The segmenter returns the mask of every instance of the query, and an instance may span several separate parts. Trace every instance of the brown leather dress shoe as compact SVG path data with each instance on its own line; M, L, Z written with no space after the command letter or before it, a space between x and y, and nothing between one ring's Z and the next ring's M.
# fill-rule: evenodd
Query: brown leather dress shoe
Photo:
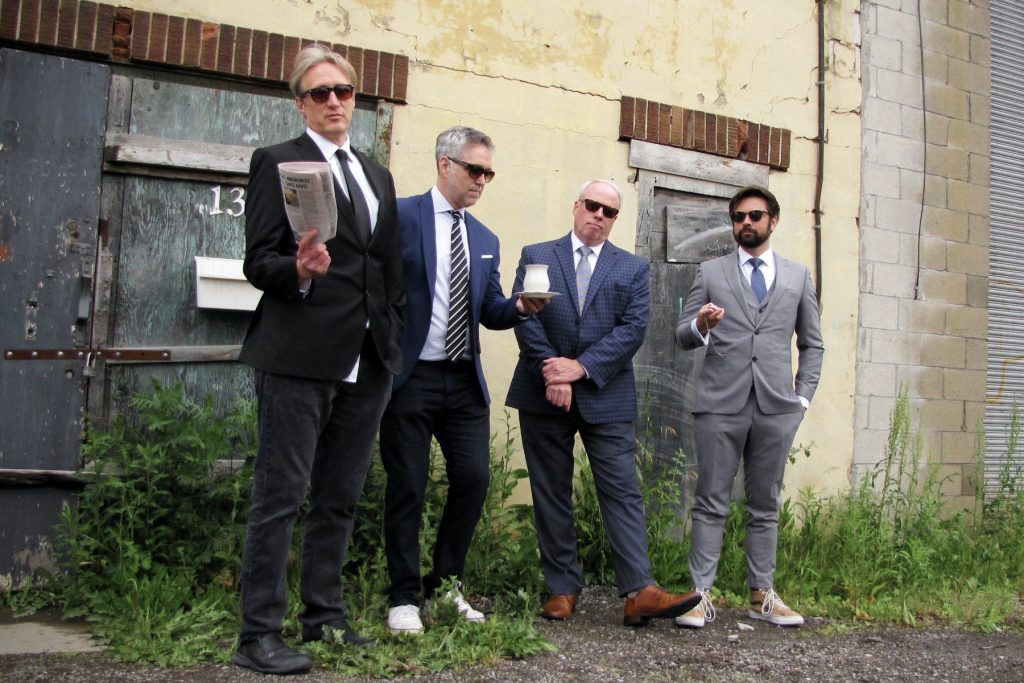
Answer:
M623 622L628 626L643 626L652 618L673 618L687 612L701 602L701 595L696 592L690 592L680 595L671 594L654 584L643 587L634 597L626 599Z
M571 617L577 604L579 596L574 594L556 594L551 596L543 606L541 612L541 616L550 620L565 620Z

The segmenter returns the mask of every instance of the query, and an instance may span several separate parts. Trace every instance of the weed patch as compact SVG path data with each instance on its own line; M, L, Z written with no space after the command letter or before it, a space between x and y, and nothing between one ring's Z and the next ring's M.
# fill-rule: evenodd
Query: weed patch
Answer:
M67 508L60 526L63 574L6 596L5 601L22 615L54 601L70 616L86 616L119 657L171 666L229 659L238 628L237 588L251 468L256 446L254 406L241 402L223 416L210 399L197 403L178 385L153 389L132 399L130 415L102 430L89 428L83 449L90 468L77 506ZM1020 470L1012 466L1020 426L1013 432L998 493L987 500L979 490L976 510L951 514L945 505L940 477L923 460L903 392L893 412L886 450L875 469L847 494L823 498L807 490L783 506L780 516L777 584L789 603L809 614L914 625L938 621L992 631L1016 624L1024 581L1024 501ZM320 667L350 675L390 677L535 655L553 648L532 626L543 589L531 506L510 503L515 490L527 474L512 466L516 438L506 416L505 433L492 440L491 486L467 563L464 590L472 603L486 609L487 623L469 624L442 611L420 638L392 637L385 629L387 571L383 551L384 471L377 458L369 474L344 575L352 620L359 630L379 641L372 651L321 643L309 646ZM686 516L681 500L686 471L682 452L656 472L649 420L642 433L636 459L648 518L649 545L655 579L670 588L688 587ZM580 455L574 497L580 554L588 584L615 584L591 470ZM728 518L716 594L731 605L746 602L743 507L734 504ZM431 480L422 519L421 554L428 559L447 490L442 457L436 448L431 453ZM297 566L288 575L291 611L285 625L285 636L295 640L300 632Z

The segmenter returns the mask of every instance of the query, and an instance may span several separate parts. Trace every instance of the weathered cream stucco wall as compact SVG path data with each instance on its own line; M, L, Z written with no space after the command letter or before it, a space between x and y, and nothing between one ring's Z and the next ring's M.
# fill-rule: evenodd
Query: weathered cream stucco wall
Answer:
M407 105L395 108L392 166L400 195L423 192L433 182L433 140L440 130L455 123L475 126L491 134L497 146L494 163L498 174L474 212L502 238L503 284L509 289L522 245L553 238L570 230L570 207L579 184L590 177L609 177L624 186L627 200L611 239L632 249L637 225L637 195L628 163L628 143L618 140L620 98L627 95L790 129L793 133L791 166L787 172L772 172L769 185L783 204L783 217L775 244L780 252L810 265L814 263L813 204L815 190L817 119L817 4L811 0L731 0L709 4L695 0L511 2L256 0L122 0L122 5L404 54L412 60ZM796 442L815 445L811 460L800 459L786 477L789 493L806 486L830 492L847 488L853 444L853 399L856 326L860 135L859 2L839 0L825 4L827 137L822 226L824 331L827 350L822 382ZM495 428L517 352L512 333L485 333L485 363L495 403Z

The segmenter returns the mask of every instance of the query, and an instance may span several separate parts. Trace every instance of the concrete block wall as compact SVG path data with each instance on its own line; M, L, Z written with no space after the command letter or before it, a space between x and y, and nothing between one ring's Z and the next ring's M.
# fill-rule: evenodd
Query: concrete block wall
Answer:
M920 432L924 459L940 466L951 506L973 505L974 441L984 410L986 375L989 167L989 112L990 80L988 0L866 0L862 6L864 97L860 258L860 288L854 455L852 477L855 483L883 458L890 413L902 385L908 390L914 427Z

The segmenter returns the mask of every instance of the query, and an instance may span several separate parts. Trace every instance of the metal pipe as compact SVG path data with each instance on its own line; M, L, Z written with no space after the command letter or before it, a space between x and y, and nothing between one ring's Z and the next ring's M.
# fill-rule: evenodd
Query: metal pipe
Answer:
M820 307L822 296L822 242L821 238L822 216L821 206L824 170L825 122L825 49L824 8L826 0L816 0L818 5L818 111L817 166L816 188L813 212L814 217L815 255L815 282L816 292Z

